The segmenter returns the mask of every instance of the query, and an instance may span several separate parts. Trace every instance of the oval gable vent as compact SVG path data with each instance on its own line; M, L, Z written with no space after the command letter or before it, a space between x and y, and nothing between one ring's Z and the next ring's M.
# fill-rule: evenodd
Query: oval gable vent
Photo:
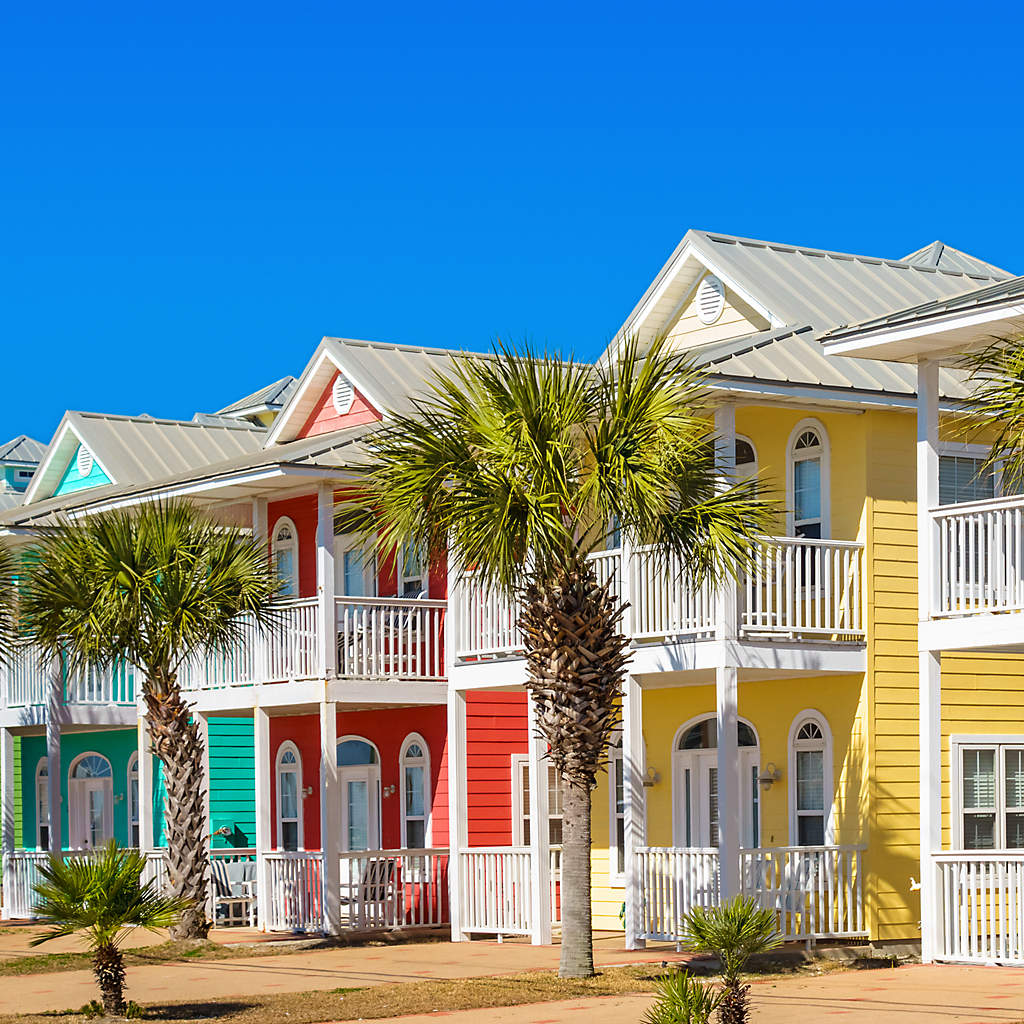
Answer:
M88 477L93 468L94 460L91 452L85 445L80 445L78 451L76 459L76 466L80 477Z
M332 395L334 407L339 414L343 415L349 412L352 406L354 399L354 391L351 382L343 375L339 373L334 382Z
M701 282L698 288L696 298L697 315L701 323L708 325L715 323L723 312L725 300L724 295L724 287L720 279L712 275L707 275Z

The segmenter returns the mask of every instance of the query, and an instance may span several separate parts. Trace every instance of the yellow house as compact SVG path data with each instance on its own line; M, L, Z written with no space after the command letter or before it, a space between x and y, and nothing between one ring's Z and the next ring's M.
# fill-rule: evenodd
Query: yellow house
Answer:
M724 476L758 473L785 503L785 521L758 548L758 570L720 594L692 587L662 567L656 553L630 550L628 543L594 557L629 603L624 630L633 638L633 659L623 701L623 726L607 776L594 796L592 878L595 928L625 930L628 945L675 938L689 906L747 892L778 910L787 937L912 942L921 938L919 881L928 895L939 885L922 868L919 813L916 370L904 363L831 355L820 339L835 328L1009 282L1011 274L938 242L899 260L851 255L690 231L658 274L611 343L666 333L705 367L713 387L718 456ZM1020 733L1024 763L1024 704L1016 654L973 654L944 661L944 698L950 702L941 743L929 749L936 766L941 747L944 792L951 784L948 740L954 734ZM467 640L455 633L450 676L449 730L457 753L467 703L480 691L514 691L522 685L522 665L508 636ZM991 497L992 480L978 473L983 450L935 442L935 496L946 504ZM533 918L523 924L539 942L549 936L549 912L557 923L557 853L549 850L552 831L532 828L529 849L537 890L551 886L551 908L533 899ZM953 412L968 400L962 373L947 367L933 373L934 401ZM557 787L542 787L539 766L530 784L534 816L556 816ZM464 802L457 755L451 767L453 809ZM947 803L945 829L956 848L963 834ZM485 930L456 908L453 931ZM454 617L471 597L456 591Z

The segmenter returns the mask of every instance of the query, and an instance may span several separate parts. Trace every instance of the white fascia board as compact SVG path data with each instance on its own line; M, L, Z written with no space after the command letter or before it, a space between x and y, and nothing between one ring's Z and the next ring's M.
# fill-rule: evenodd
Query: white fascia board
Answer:
M922 341L920 355L946 352L951 350L948 342L937 341L929 346L927 339L952 330L961 330L988 325L1001 320L1019 319L1024 316L1024 303L969 313L953 314L927 321L921 321L897 327L866 332L859 338L823 342L824 349L832 354L858 356L877 359L900 358L886 355L883 350L886 346L899 345L902 351L908 341Z
M814 385L802 385L770 384L757 380L744 381L735 379L717 378L710 372L709 390L747 397L760 397L777 401L788 401L800 404L812 403L824 407L837 404L852 405L867 408L917 409L916 396L843 389L832 390ZM939 407L945 411L962 411L965 403L961 401L942 399Z
M1021 652L1024 648L1024 612L1008 612L997 614L982 614L936 618L926 622L920 622L918 628L918 649L922 652L957 651L988 651Z
M116 484L117 480L72 422L69 413L66 413L58 432L47 453L33 476L25 493L24 504L29 504L37 500L37 493L43 486L43 482L50 474L58 457L63 458L64 454L68 454L68 465L73 451L66 442L69 434L75 439L75 448L82 446L88 448L94 460L110 482ZM53 491L41 497L46 498L53 496Z
M706 268L709 272L718 277L738 296L748 305L767 319L773 329L778 329L788 326L786 322L770 311L766 306L715 264L713 260L700 250L694 246L694 255Z

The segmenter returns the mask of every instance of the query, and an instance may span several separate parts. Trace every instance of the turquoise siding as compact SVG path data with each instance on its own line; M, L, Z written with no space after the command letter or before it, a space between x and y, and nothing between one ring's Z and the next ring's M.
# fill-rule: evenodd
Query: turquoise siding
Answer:
M24 791L21 772L22 768L22 740L20 736L15 736L13 744L14 750L14 809L15 831L14 840L16 848L23 848L23 795Z
M94 752L105 756L111 763L112 774L114 838L122 845L128 845L130 838L129 810L127 796L128 774L128 761L137 749L137 731L132 729L85 733L66 733L61 738L61 837L66 846L70 836L69 824L68 773L74 759L85 752ZM22 737L21 750L21 774L23 837L25 848L35 849L37 836L36 823L35 777L39 761L46 756L45 736Z
M209 723L210 808L211 833L225 826L232 830L229 837L216 836L211 843L216 847L255 847L254 735L253 722L251 718L211 717Z
M98 462L94 459L91 471L88 475L83 477L78 471L77 460L78 449L76 449L53 495L60 495L98 486L112 482L100 467Z
M26 490L31 479L31 473L34 467L5 465L0 468L2 471L2 477L7 486L12 489L22 492ZM28 477L22 475L27 471L30 475Z

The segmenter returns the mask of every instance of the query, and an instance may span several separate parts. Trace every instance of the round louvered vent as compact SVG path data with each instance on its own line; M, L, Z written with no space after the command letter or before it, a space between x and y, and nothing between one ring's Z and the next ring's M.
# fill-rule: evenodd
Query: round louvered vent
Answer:
M346 414L351 408L353 403L354 395L352 384L340 372L333 383L333 403L337 412L342 415Z
M78 472L81 477L88 477L92 470L94 461L91 451L83 445L80 445L77 455L76 462Z
M696 299L697 314L701 323L708 325L713 324L721 315L724 308L724 286L718 278L712 275L708 275L701 282L697 290Z

